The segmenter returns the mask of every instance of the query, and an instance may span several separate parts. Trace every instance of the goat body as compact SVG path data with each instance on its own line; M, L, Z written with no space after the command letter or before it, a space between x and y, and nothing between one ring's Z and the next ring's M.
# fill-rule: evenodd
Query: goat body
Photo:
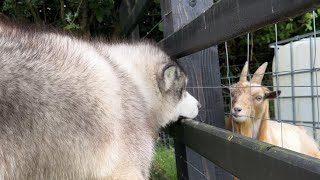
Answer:
M285 123L276 122L276 121L265 120L261 122L261 124L258 136L258 140L278 146L283 147L290 150L304 154L320 159L320 153L317 145L313 138L309 136L304 128L300 126L297 126Z
M255 138L261 141L278 146L297 152L311 156L320 159L320 152L314 139L307 134L306 130L302 127L270 120L269 109L269 103L268 99L274 98L281 93L280 91L276 92L275 91L271 92L268 88L261 86L262 78L267 66L267 62L260 66L253 76L251 81L249 83L246 78L248 66L247 62L243 68L239 82L228 88L233 98L232 99L231 115L226 121L226 128L242 135L249 137Z

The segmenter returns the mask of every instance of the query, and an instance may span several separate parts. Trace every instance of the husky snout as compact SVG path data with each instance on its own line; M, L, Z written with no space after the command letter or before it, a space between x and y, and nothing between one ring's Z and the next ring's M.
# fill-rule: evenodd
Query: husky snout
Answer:
M190 95L187 91L186 94L183 98L181 102L178 106L180 107L178 108L180 112L179 115L180 116L187 118L191 118L191 119L195 118L198 114L199 110L200 107L201 109L201 104L199 103L197 99L196 99L191 95Z

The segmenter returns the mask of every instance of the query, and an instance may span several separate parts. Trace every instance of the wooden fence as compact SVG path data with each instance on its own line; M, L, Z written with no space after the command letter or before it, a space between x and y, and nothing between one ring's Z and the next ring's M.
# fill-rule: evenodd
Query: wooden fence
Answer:
M221 89L189 88L189 92L199 99L203 107L196 120L185 120L176 124L172 127L174 136L178 178L183 179L231 179L230 173L242 179L249 180L282 180L286 179L297 180L305 179L310 180L320 179L320 161L310 157L248 138L223 130L224 124L223 99ZM214 87L221 86L217 45L226 41L271 24L297 16L303 13L308 12L320 7L320 0L189 0L161 0L161 8L164 27L164 34L165 38L158 43L171 57L176 58L178 63L184 67L189 78L189 87ZM124 35L138 39L138 25L144 12L152 0L123 0L120 10L120 19Z

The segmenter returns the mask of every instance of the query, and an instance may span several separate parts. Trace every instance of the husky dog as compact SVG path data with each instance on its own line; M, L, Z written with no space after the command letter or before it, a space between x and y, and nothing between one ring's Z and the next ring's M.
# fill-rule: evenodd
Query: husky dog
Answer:
M181 68L161 50L150 42L128 43L106 43L99 41L86 41L53 32L48 32L31 28L21 28L16 25L0 20L0 179L28 179L32 180L43 179L148 179L149 169L152 158L154 142L158 129L181 116L188 118L197 117L199 102L186 91L187 78Z

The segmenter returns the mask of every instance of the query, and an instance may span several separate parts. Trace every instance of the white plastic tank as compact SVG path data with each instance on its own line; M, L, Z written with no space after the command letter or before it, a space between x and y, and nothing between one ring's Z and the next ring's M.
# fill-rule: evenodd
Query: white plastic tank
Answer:
M312 67L320 68L320 38L316 38L316 45L314 38L306 38L294 42L279 46L277 51L278 59L278 63L276 63L276 59L274 55L272 67L273 75L274 73L273 82L274 90L276 90L277 82L276 74L278 71L278 82L279 88L282 92L278 100L274 100L275 106L275 119L286 121L291 121L296 120L297 124L308 126L307 129L309 134L315 136L318 142L320 141L320 130L313 131L314 121L319 128L320 126L320 120L318 116L320 113L320 100L317 94L316 86L320 85L320 69L316 72L314 71L312 76ZM320 88L318 87L318 93L320 97ZM316 47L316 53L314 52Z

